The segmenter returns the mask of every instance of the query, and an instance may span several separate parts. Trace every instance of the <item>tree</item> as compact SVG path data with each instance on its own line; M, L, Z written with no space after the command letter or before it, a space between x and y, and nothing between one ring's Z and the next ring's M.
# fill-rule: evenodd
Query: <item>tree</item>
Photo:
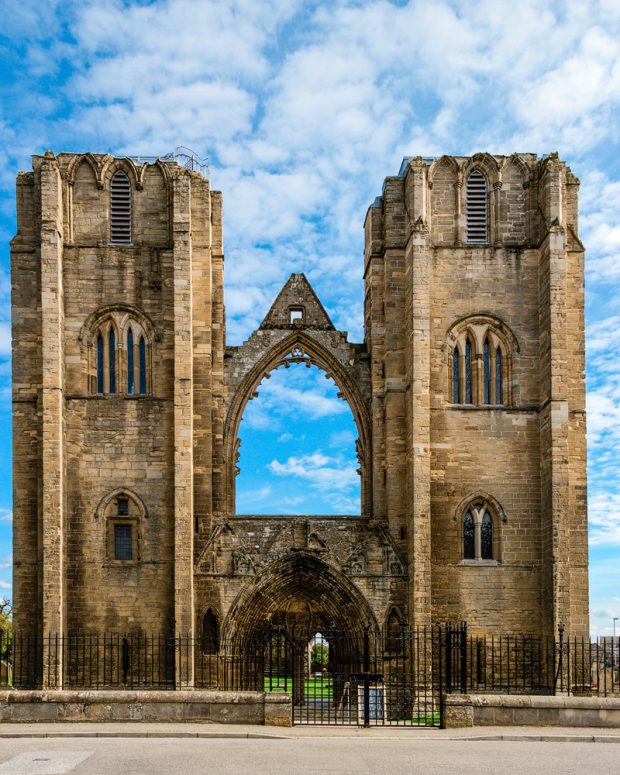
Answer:
M0 598L0 673L2 669L1 660L9 660L12 652L12 604L10 600L6 598Z
M313 664L316 664L327 668L329 660L329 646L326 642L317 640L313 643L311 651L311 660Z
M0 598L0 631L5 631L8 629L12 629L12 604L9 598L3 597L5 598Z

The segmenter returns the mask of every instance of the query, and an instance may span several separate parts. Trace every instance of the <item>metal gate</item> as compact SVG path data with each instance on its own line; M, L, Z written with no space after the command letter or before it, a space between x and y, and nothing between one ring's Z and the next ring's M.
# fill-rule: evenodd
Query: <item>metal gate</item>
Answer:
M440 628L427 627L395 627L382 630L366 627L356 632L328 629L318 631L299 628L272 627L265 667L265 691L285 691L291 694L293 706L293 723L300 724L426 727L440 725L440 702L442 687L442 640Z

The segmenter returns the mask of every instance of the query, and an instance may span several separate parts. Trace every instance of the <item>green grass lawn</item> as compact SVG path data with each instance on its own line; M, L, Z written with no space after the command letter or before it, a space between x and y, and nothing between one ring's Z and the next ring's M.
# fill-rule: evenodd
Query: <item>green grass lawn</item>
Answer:
M313 678L304 680L304 695L305 699L316 699L331 700L333 697L332 678L318 679ZM264 682L264 691L269 692L287 692L292 693L293 689L293 681L292 677L272 677L270 686L270 677L265 675Z

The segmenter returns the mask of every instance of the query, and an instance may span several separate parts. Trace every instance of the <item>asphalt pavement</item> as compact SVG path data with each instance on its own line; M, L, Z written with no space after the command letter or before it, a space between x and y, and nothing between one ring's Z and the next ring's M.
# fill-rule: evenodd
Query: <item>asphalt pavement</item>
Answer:
M284 729L255 726L205 724L85 723L40 724L0 724L0 775L146 775L173 774L262 775L317 775L338 773L342 775L426 775L437 773L444 775L546 773L606 775L620 771L620 729L514 727L483 727L453 730L377 727L366 729L356 727L302 726Z
M211 773L219 775L334 775L429 775L433 773L444 775L522 775L560 773L564 775L606 775L620 772L620 746L588 742L585 735L581 742L537 741L522 737L517 740L482 740L466 736L458 738L408 731L396 736L365 733L349 735L311 735L307 733L286 737L184 737L174 736L146 737L138 732L132 738L126 729L123 736L100 737L69 735L46 737L4 737L0 743L0 775L146 775L189 775Z

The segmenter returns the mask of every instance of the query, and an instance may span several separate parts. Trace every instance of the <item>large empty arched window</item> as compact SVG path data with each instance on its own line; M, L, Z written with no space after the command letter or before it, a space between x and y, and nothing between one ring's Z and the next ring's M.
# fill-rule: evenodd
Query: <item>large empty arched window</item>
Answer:
M488 239L488 190L486 178L480 170L474 168L467 177L466 192L467 243L486 243Z
M358 431L351 409L332 378L325 374L301 348L294 348L258 387L257 392L245 409L238 433L236 491L236 510L238 514L326 514L359 515L361 502L361 484L357 446Z
M110 180L110 243L121 245L131 244L132 240L132 194L130 181L126 173L121 170L117 170Z

